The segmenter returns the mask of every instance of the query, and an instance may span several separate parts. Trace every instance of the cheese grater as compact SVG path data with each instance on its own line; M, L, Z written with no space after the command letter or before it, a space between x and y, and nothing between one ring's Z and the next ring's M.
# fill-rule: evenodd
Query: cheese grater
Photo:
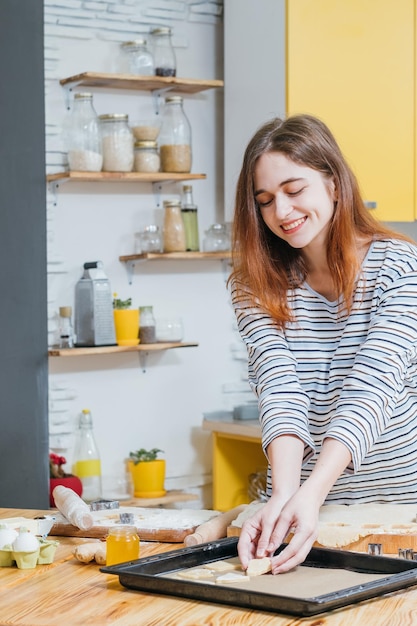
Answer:
M101 261L83 263L84 271L75 288L75 321L76 347L116 345L111 289L109 281L103 270L103 265Z

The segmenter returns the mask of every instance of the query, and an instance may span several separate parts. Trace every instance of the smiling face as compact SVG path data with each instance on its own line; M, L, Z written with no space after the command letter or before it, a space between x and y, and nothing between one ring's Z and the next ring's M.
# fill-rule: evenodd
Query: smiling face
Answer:
M309 167L297 164L281 152L268 152L259 157L255 169L254 179L255 195L264 222L275 235L284 240L293 248L304 249L316 249L320 247L325 248L330 221L333 215L335 196L333 180L327 178L320 172Z

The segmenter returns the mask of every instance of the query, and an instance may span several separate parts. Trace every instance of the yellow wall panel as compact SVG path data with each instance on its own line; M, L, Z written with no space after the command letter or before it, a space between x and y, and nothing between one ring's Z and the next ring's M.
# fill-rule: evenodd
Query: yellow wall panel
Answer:
M415 219L415 147L414 143L415 127L415 0L287 0L287 114L311 113L323 119L334 133L359 180L365 200L377 202L376 218L386 221L410 221Z

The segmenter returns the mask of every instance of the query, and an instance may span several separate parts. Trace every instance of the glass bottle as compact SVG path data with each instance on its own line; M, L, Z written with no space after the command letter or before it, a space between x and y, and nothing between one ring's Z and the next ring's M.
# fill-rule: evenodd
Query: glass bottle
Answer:
M183 173L187 173L191 171L192 160L191 137L191 127L188 119L183 109L183 98L179 96L172 96L165 99L165 103L162 126L159 137L161 164L161 171L166 172Z
M127 525L120 525L118 526L110 527L106 540L106 565L108 566L138 559L140 551L140 542L136 527Z
M103 171L124 172L128 172L132 171L134 162L134 144L133 135L128 123L128 114L105 114L99 116L101 126L102 138L103 162Z
M156 141L141 141L136 141L134 145L134 171L139 172L159 172L160 168L160 158Z
M156 328L155 319L153 313L153 306L143 306L138 308L140 312L139 331L139 339L140 344L150 344L156 342Z
M103 162L100 128L98 118L93 105L93 95L90 93L76 93L74 96L73 107L64 125L64 139L68 156L68 163L70 171L101 171Z
M74 348L74 334L72 322L72 307L70 306L59 307L59 347L63 349L68 348Z
M185 231L186 243L186 251L199 251L198 215L197 210L197 206L193 203L192 186L190 185L183 185L183 193L182 214Z
M151 33L153 40L153 53L154 59L155 75L159 76L172 77L176 77L176 57L171 38L171 29L168 27L161 27L152 30Z
M73 473L80 478L83 486L82 498L88 502L101 498L101 466L100 457L94 435L92 415L89 409L83 409L80 416L74 451L74 458Z
M186 247L185 232L181 209L181 202L174 200L172 201L164 201L163 205L164 207L163 242L164 252L180 252L185 251Z
M154 75L154 62L152 53L148 50L146 38L139 38L133 41L122 42L121 47L126 60L127 71L132 74L137 75Z

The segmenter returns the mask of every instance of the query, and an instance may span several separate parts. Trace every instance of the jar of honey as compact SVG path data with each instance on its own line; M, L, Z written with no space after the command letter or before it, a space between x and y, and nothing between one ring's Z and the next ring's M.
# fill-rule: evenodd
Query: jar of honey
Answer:
M140 542L135 526L121 525L119 526L115 526L110 529L106 539L106 565L113 565L128 561L139 559L140 546Z

